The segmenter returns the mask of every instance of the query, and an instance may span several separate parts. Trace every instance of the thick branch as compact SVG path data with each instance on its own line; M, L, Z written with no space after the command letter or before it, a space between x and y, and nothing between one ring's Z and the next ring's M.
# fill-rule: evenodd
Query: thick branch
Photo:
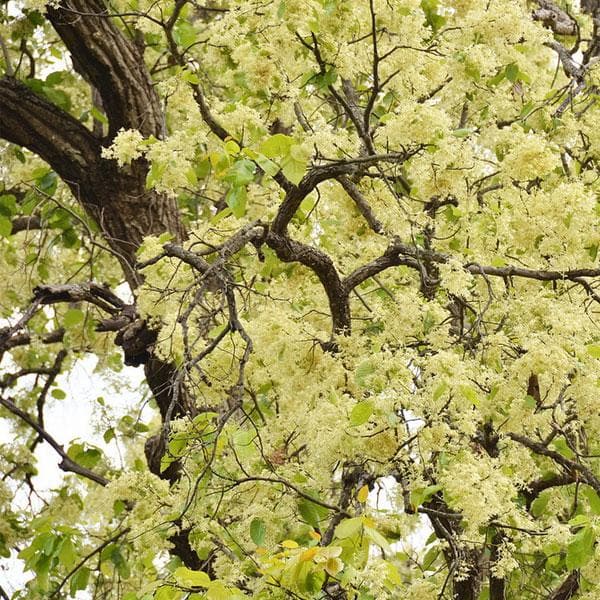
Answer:
M116 315L126 307L125 303L106 286L90 282L91 283L55 285L47 285L39 286L34 289L34 298L42 304L53 304L63 302L77 302L86 301L96 306L112 315Z
M533 501L545 490L557 487L568 485L576 482L576 479L572 473L566 473L564 474L557 474L550 477L537 479L528 483L527 487L523 492L524 498L525 496L528 510Z
M34 93L23 83L13 78L4 77L0 79L0 136L10 142L27 148L49 163L56 172L65 174L71 180L85 179L85 171L88 165L96 160L100 153L100 142L81 123L62 110Z
M9 350L14 347L26 345L32 342L33 336L27 332L24 332L13 335L4 341L0 349L3 351ZM45 344L50 344L60 342L64 339L65 330L61 328L43 335L40 338L41 342ZM0 338L2 338L3 330L0 330Z
M558 452L547 447L543 444L535 441L523 435L515 433L508 433L507 436L512 440L517 442L531 450L537 454L551 459L564 468L570 473L577 473L581 476L578 478L586 483L598 493L600 493L600 480L594 474L591 469L580 463L565 457Z
M145 136L154 135L161 138L164 132L164 122L159 100L140 52L131 40L127 39L108 16L107 9L102 0L65 0L56 8L48 7L47 16L71 53L74 65L78 72L98 90L102 98L102 103L110 123L109 139L121 128L136 128Z
M541 21L547 27L551 29L555 33L561 35L576 35L577 31L577 21L553 2L549 0L537 0L539 8L533 11L532 15L534 20Z
M574 597L577 593L579 589L580 575L579 571L575 570L570 573L563 583L548 596L548 600L568 600Z
M403 250L405 246L397 241L393 241L388 247L382 256L355 269L349 276L344 279L343 284L346 290L350 291L359 285L364 281L393 266L407 266L419 270L419 261L415 258L411 256L407 256Z
M321 250L294 240L283 234L278 234L271 230L265 233L265 227L253 224L242 229L236 234L221 248L219 259L213 263L209 263L200 255L174 244L167 244L163 247L167 256L174 256L187 263L205 275L218 275L219 269L223 267L227 259L238 251L248 243L266 243L283 262L298 262L311 269L317 276L321 282L327 295L331 312L334 332L338 333L350 331L350 312L348 300L348 293L342 284L340 277L331 258Z
M40 217L33 215L31 216L23 216L15 217L12 221L11 236L22 231L38 230L42 228L42 223Z
M282 186L287 192L285 197L272 224L272 230L279 234L284 233L289 223L300 206L305 197L316 188L318 184L329 179L335 179L345 175L350 175L367 169L372 166L385 162L402 163L421 149L416 148L405 152L397 152L385 154L375 154L316 166L311 168L296 186L289 187L289 181L287 186Z
M404 243L396 237L390 244L382 256L358 268L344 280L344 285L350 290L369 278L391 267L401 265L410 267L416 270L422 271L422 263L428 261L434 263L446 263L450 258L449 256L429 249ZM464 269L474 275L485 275L506 278L517 277L542 281L571 281L582 286L591 297L598 301L600 299L592 290L589 283L585 278L593 278L600 277L600 269L589 268L557 270L532 269L511 265L503 267L497 267L470 262L463 265Z
M359 211L373 231L377 233L381 233L383 228L381 222L376 218L370 205L358 188L348 177L342 176L337 179L346 192L355 203Z
M267 236L266 241L267 245L274 250L280 260L287 262L298 262L310 268L318 277L327 295L331 312L334 333L340 333L349 332L351 327L350 312L347 289L343 285L332 259L325 253L315 248L296 241L286 236L271 231Z
M98 225L120 263L131 286L136 288L140 279L131 267L135 262L135 252L146 235L170 232L179 241L186 237L175 199L146 189L145 182L147 166L141 161L135 161L130 169L118 171L116 162L102 159L100 141L79 122L68 114L33 92L24 84L12 78L0 78L0 137L31 150L48 163L70 188L74 196Z

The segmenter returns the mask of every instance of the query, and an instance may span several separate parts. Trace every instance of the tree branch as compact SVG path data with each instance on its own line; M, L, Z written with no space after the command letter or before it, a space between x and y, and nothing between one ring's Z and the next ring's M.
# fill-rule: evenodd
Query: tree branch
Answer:
M580 479L586 483L600 494L600 481L589 468L576 461L567 458L558 452L547 447L543 444L535 441L521 434L511 432L506 434L510 439L517 442L531 450L535 453L549 458L563 467L570 473L580 473Z
M69 181L85 179L88 166L96 161L100 154L100 142L80 122L67 113L36 94L21 82L13 78L7 76L0 78L0 136L10 142L27 148L45 160L57 173L61 174Z
M100 552L110 544L114 542L130 531L129 526L102 543L82 558L61 581L48 598L53 598L57 596L62 588L70 578L73 575L91 558Z
M359 211L366 221L371 229L376 233L381 233L383 229L381 222L376 218L371 207L358 188L347 176L339 176L338 181L356 205Z
M422 261L429 261L435 263L447 263L450 257L444 254L420 246L405 244L398 238L394 238L383 255L366 264L359 267L344 280L344 285L350 290L369 278L393 266L405 266L422 271ZM532 269L511 265L503 267L488 266L473 262L462 265L464 269L474 275L493 276L504 278L517 277L542 281L571 281L582 286L594 300L600 301L600 297L591 288L589 282L584 278L593 278L600 277L600 269L589 268L569 269L561 271L555 270Z
M12 413L20 418L38 433L38 435L52 447L62 459L58 467L65 472L71 472L82 476L104 486L108 484L109 480L72 460L67 454L59 443L27 413L19 408L10 400L0 397L0 404Z
M577 593L579 589L580 579L580 574L579 570L573 570L567 577L563 583L548 596L548 600L568 600L574 597Z
M125 37L108 16L107 8L103 0L63 0L57 7L47 6L47 16L71 53L75 69L99 91L109 122L109 140L120 129L137 129L145 136L154 135L160 138L164 133L164 121L159 99L153 86L141 53L132 41Z
M545 26L549 28L555 33L561 35L576 35L577 31L577 22L569 14L564 11L553 2L549 0L536 0L540 7L532 12L533 20L541 21Z

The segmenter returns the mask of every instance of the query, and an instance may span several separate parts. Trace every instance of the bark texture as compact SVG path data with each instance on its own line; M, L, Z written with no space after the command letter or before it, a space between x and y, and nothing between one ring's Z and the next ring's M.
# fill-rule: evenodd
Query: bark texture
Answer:
M134 289L141 281L134 268L136 250L145 236L170 231L179 242L186 236L175 199L145 188L147 166L143 160L135 161L128 169L118 169L115 162L101 158L102 150L120 129L137 129L145 136L164 137L164 115L139 48L125 36L108 16L104 3L100 1L69 0L48 9L48 18L70 51L75 68L100 96L109 121L109 132L106 139L94 134L72 116L33 92L23 83L9 76L0 79L0 137L31 150L45 160L69 186L86 211L96 222L124 269L127 280Z

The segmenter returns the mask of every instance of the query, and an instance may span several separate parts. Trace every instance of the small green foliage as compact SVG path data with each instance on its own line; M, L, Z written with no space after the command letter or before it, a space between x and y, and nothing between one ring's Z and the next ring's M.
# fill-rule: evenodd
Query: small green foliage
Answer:
M374 411L374 405L372 401L366 400L358 403L353 407L350 413L350 426L355 427L362 425L368 421Z

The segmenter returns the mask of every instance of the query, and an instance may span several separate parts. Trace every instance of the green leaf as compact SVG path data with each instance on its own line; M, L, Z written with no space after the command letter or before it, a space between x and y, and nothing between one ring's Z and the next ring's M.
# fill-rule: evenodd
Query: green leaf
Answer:
M531 504L530 510L531 514L535 517L539 517L544 514L545 511L550 498L550 493L542 493L536 498L535 498Z
M574 453L568 445L564 437L560 437L554 439L552 443L553 448L559 453L567 459L571 459L575 457Z
M84 590L88 584L90 574L90 570L86 567L82 567L71 577L70 584L70 594L72 597L75 596L76 592L80 590Z
M428 500L435 494L442 489L442 486L438 484L425 487L419 488L414 489L410 494L410 501L412 506L416 508L421 505Z
M388 542L383 535L374 529L365 525L364 528L365 535L385 552L386 555L391 556L394 554Z
M57 188L58 180L56 173L53 171L46 171L44 175L36 179L36 183L39 188L48 195L52 196Z
M452 131L452 136L459 138L465 138L472 134L474 130L470 128L460 128Z
M526 73L520 70L519 71L517 77L517 79L527 84L531 84L532 81L530 76Z
M590 511L595 515L600 515L600 497L594 489L587 485L583 485L582 488L583 493L587 499L589 504Z
M167 168L167 164L158 162L159 161L154 160L146 176L146 181L145 183L146 189L152 188L154 184L160 181L165 172Z
M0 215L10 218L17 213L17 209L16 198L13 194L5 194L0 196Z
M585 525L589 525L590 520L589 519L587 515L581 514L579 514L574 517L568 521L569 526L574 527L580 527Z
M65 75L65 71L55 71L46 76L45 83L50 86L54 86L59 84L64 81Z
M422 0L421 7L425 15L426 22L431 28L435 32L442 28L446 21L446 18L438 13L439 4L438 0Z
M569 570L577 569L586 565L592 558L594 554L594 549L595 537L592 527L586 526L581 529L576 533L567 547L566 558L566 565Z
M224 146L225 150L226 151L228 156L235 156L239 154L241 150L241 149L238 143L232 139L230 139L225 142Z
M213 581L208 588L206 595L206 600L231 600L232 597L231 592L222 582L218 581Z
M210 578L205 571L194 571L185 567L180 567L175 570L173 574L178 584L187 587L208 587L211 582Z
M73 328L78 325L84 320L85 316L84 312L82 310L75 308L69 308L66 312L63 318L63 324L65 328L69 329Z
M342 539L352 537L358 534L362 531L363 525L363 519L360 517L354 517L356 518L345 519L338 524L335 529L335 538Z
M367 400L357 403L352 409L350 415L350 424L354 427L359 426L367 422L372 414L374 410L374 406L372 401Z
M112 544L111 547L110 552L108 555L111 561L115 567L118 573L122 578L127 579L130 575L130 571L129 566L123 555L120 550L119 546L116 544Z
M180 600L183 595L179 589L172 586L168 586L164 585L159 588L153 595L154 600Z
M255 157L255 161L259 167L263 170L265 174L271 176L271 177L275 175L279 172L280 168L276 163L269 159L259 154Z
M80 243L79 235L77 233L72 227L63 231L61 235L61 239L63 244L66 248L72 248L77 247Z
M256 432L240 429L233 434L233 441L236 447L247 447L252 445L252 443L256 436Z
M295 152L293 147L290 154L282 160L281 165L283 174L295 185L299 184L305 174L307 167L307 161L304 157L300 156L298 152Z
M312 83L319 89L323 89L328 87L332 85L336 82L338 75L337 70L333 67L328 69L323 73L316 74L310 79L308 83Z
M4 237L6 238L10 236L12 231L12 223L10 219L5 216L0 215L0 237Z
M19 162L24 163L26 162L26 158L25 155L21 149L17 147L14 147L13 152L15 156L19 161Z
M328 514L328 510L306 499L301 499L298 503L298 509L300 514L306 523L316 529L320 527L320 521Z
M109 122L108 119L103 112L100 111L97 107L93 106L90 110L90 114L92 115L93 119L104 125L108 125Z
M246 189L243 187L232 186L228 192L225 199L227 205L231 210L233 214L236 218L240 218L244 216L246 211L246 204L247 196Z
M83 453L77 455L76 461L83 466L87 468L92 468L97 465L100 460L102 456L101 451L95 448L86 449Z
M186 435L176 434L170 441L168 445L168 453L173 457L178 458L184 455L187 446L188 441Z
M253 542L258 546L262 546L264 542L266 534L266 526L263 520L258 518L252 520L250 527L250 535Z
M186 69L182 73L182 78L187 82L193 85L199 85L200 83L200 79L197 74Z
M114 501L113 506L113 512L115 516L119 516L126 508L126 503L122 500L118 499Z
M358 365L355 371L354 377L357 384L361 387L366 387L366 382L367 378L375 372L376 368L372 361L368 360Z
M512 63L507 66L505 70L505 74L507 79L512 82L516 82L518 79L519 72L519 68L517 64L516 63Z
M428 550L423 559L422 566L423 570L427 571L431 569L437 558L440 554L440 549L439 545L435 545Z
M241 159L243 160L236 161L229 169L223 179L235 186L241 187L245 186L254 180L256 167L253 161L246 159Z
M265 157L270 158L282 157L288 155L290 152L291 146L295 143L292 137L279 133L272 136L266 140L259 146L259 150Z
M195 43L197 39L197 34L193 24L188 21L189 20L181 19L177 24L173 30L173 38L178 45L187 48Z
M600 343L593 343L595 344L590 344L586 346L586 350L588 354L594 358L599 359L600 359Z
M68 569L72 568L75 564L78 557L78 554L76 550L70 537L65 537L60 547L58 555L59 561Z
M459 389L464 398L470 402L475 406L479 406L480 402L480 398L478 393L473 387L466 385L462 385Z
M67 451L67 455L74 461L87 468L92 468L100 461L102 454L100 450L96 448L85 448L81 443L73 443Z
M51 395L54 398L61 400L65 398L66 398L67 395L62 389L56 388L52 390Z
M447 383L443 382L440 384L434 389L432 397L434 401L434 402L440 399L441 397L449 387Z
M488 80L487 84L490 86L495 86L497 85L505 78L506 74L506 70L502 68L495 76Z

